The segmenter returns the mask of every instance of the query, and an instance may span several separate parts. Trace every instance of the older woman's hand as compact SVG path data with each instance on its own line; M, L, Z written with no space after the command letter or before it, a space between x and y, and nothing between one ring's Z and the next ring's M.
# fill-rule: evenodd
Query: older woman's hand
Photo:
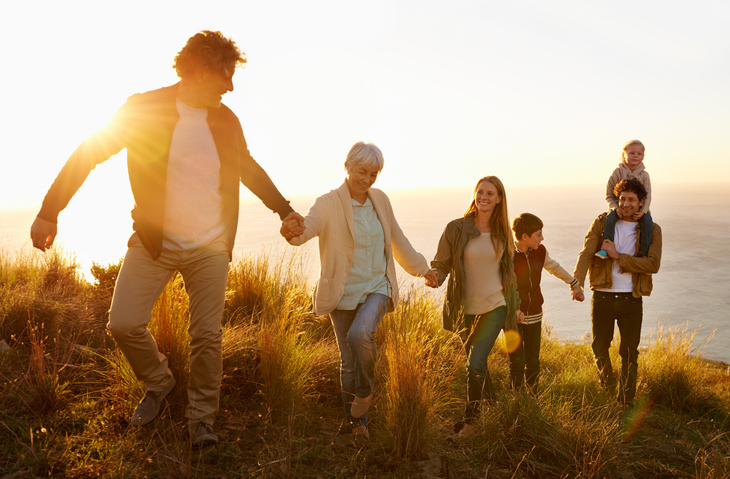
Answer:
M291 212L286 216L282 222L282 225L280 229L280 233L287 241L293 238L300 236L306 228L304 224L304 218L299 214L295 212Z
M424 275L425 283L425 285L429 287L436 288L438 287L438 274L436 270L431 269L429 272Z

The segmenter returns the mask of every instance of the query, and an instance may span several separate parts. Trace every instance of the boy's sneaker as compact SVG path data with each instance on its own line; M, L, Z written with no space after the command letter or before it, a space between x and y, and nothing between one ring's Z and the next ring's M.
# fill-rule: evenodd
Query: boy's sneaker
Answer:
M370 442L370 435L368 429L366 425L361 425L353 427L352 432L352 444L356 447L363 447L367 446Z
M198 447L202 447L208 445L214 445L218 444L219 440L217 436L213 431L213 426L210 424L202 422L198 422L189 424L189 429L192 445Z
M601 250L596 253L595 252L595 256L600 258L603 259L607 259L608 257L608 255L606 251L605 250Z
M177 383L173 377L170 384L164 391L146 391L145 395L136 407L130 422L132 426L143 426L151 422L156 418L160 411L161 406L164 399L171 391Z

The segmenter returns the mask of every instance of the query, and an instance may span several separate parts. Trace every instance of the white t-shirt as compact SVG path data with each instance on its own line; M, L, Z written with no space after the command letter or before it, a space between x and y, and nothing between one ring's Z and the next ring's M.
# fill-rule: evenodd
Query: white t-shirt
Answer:
M615 227L614 242L617 251L622 254L627 254L633 256L636 252L637 229L638 223L618 220ZM632 292L633 288L632 273L623 272L619 272L619 260L612 260L613 264L613 268L612 273L613 277L612 288L608 289L597 289L598 291L611 292Z
M180 118L174 130L170 147L167 175L163 246L168 249L179 251L206 245L221 235L225 229L223 217L223 197L221 193L220 162L216 146L207 121L208 108L192 108L177 99L177 108Z

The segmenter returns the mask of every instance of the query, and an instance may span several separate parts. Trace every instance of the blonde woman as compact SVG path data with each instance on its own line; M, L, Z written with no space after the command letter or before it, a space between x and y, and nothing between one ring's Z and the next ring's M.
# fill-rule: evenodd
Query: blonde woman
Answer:
M304 219L304 232L299 235L296 222L283 222L281 232L291 245L297 246L319 236L320 276L313 294L313 308L316 315L329 315L336 337L340 353L340 377L346 418L352 427L353 434L369 438L367 412L372 398L376 347L374 336L379 324L386 312L393 310L399 300L394 259L410 274L416 276L429 275L432 281L436 280L424 257L413 248L396 221L389 199L383 191L371 187L378 177L384 165L383 153L373 143L357 142L350 150L345 161L346 179L340 187L316 199Z
M516 334L518 320L522 320L513 269L514 241L508 220L507 199L502 182L496 176L486 176L477 182L471 203L464 216L451 221L446 227L440 239L437 252L431 265L438 277L437 282L432 282L429 275L426 282L428 286L437 287L449 276L443 312L443 322L445 329L459 333L464 344L467 360L467 404L463 423L457 423L457 433L462 434L472 434L480 412L480 402L484 399L492 402L495 396L487 366L488 356L501 330L515 331L512 335ZM524 355L521 347L515 347L516 351L510 353L511 368L515 373L524 362ZM512 374L514 388L522 384L517 374ZM508 346L515 344L513 340L508 340Z

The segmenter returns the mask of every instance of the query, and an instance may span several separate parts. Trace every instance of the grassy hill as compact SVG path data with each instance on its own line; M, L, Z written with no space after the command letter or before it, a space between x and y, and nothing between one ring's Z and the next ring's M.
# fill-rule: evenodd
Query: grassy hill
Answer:
M407 291L398 309L382 322L377 337L379 351L370 444L355 443L344 425L339 390L339 356L329 320L310 313L310 290L295 260L277 261L258 256L232 265L224 319L222 396L215 427L221 444L202 450L191 448L185 426L187 352L187 300L181 278L176 275L159 298L150 327L178 382L157 420L143 428L131 428L127 421L144 391L104 327L119 264L93 267L94 285L83 280L73 260L58 252L20 256L0 253L0 338L8 345L0 355L0 478L49 477L89 478L290 477L597 478L730 477L730 369L701 359L701 350L691 349L692 331L659 329L640 356L637 408L627 415L600 386L588 344L563 344L548 330L543 333L541 384L535 393L509 390L507 357L500 339L490 358L489 368L500 399L485 408L476 435L466 438L453 438L453 424L461 418L465 397L465 357L459 339L440 327L440 305L422 290ZM612 349L613 363L618 364L617 350Z

